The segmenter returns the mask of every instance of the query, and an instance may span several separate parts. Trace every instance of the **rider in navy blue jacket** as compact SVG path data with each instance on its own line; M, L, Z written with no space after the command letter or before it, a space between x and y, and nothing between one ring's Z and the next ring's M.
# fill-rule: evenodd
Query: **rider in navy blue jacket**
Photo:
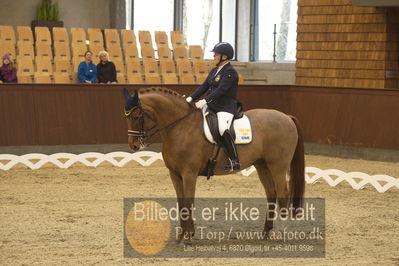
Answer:
M229 131L233 118L237 111L237 97L238 75L236 71L228 61L234 57L234 49L229 43L223 42L215 45L212 51L216 62L216 67L211 70L207 78L201 86L195 90L191 96L186 99L189 103L198 99L207 91L207 96L203 99L195 103L196 107L201 109L207 106L217 114L219 131L225 150L229 158L229 163L223 167L227 170L231 171L240 169L240 165L236 148L232 137Z

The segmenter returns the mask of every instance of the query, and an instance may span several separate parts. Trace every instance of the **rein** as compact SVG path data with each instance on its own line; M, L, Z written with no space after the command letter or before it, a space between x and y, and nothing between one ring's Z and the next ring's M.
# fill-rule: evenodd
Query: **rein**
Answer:
M149 134L146 133L150 131L157 127L156 120L147 113L142 107L140 103L139 104L139 105L135 107L128 111L125 111L125 118L129 118L135 109L139 108L140 112L136 117L132 118L136 120L138 119L139 121L139 130L128 130L128 136L138 137L141 146L147 147L154 143L150 143L146 145L145 141L150 139L155 135L177 124L189 116L196 111L198 110L194 108L187 113L187 114L182 117L181 117L167 125L161 128L156 129L155 131ZM152 121L156 124L155 125L149 129L145 129L145 124L144 126L145 121L144 119L146 116Z

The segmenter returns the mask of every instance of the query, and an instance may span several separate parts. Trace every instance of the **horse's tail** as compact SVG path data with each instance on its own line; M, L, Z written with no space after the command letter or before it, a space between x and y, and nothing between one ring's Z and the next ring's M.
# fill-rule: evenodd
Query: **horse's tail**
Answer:
M296 125L298 137L296 148L291 163L291 184L290 191L293 207L296 209L302 206L305 189L305 166L304 149L302 128L297 118L290 116Z

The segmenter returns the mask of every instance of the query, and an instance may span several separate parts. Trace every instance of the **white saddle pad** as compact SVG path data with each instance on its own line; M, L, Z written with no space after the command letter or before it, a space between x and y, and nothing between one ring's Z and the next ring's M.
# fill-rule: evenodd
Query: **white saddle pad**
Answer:
M248 117L244 114L245 115L241 118L233 121L234 125L235 137L235 144L249 144L252 140L252 131L250 121ZM203 129L206 139L211 143L216 144L211 133L207 122L206 117L206 116L210 113L206 112L206 108L202 108L203 118Z

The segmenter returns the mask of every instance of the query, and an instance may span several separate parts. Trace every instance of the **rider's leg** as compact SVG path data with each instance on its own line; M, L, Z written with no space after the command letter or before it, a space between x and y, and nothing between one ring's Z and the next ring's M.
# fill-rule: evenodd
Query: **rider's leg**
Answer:
M234 141L229 131L233 118L233 114L225 112L219 112L217 113L219 129L219 133L222 138L222 142L226 152L228 155L230 163L229 164L224 166L225 170L231 171L240 169L240 166L238 158L238 154L235 146Z

